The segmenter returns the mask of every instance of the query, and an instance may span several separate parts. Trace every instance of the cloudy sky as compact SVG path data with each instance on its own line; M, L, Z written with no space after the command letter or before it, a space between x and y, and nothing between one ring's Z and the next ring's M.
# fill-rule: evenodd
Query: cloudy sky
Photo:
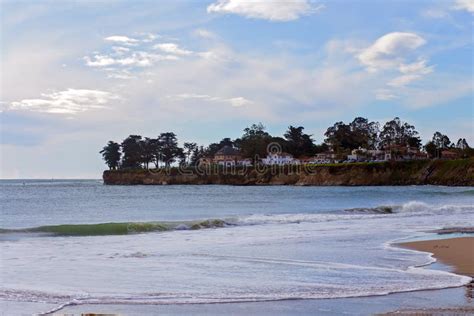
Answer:
M277 1L225 0L191 1L1 1L1 178L100 178L104 165L98 152L108 140L120 141L130 133L156 137L160 132L175 131L181 141L193 141L201 144L240 136L243 128L255 122L263 122L272 134L282 134L288 125L302 125L321 143L326 128L337 121L348 121L358 115L382 121L398 116L416 126L425 141L437 130L447 134L453 141L462 136L474 145L473 110L473 0L443 1L320 1L298 0Z

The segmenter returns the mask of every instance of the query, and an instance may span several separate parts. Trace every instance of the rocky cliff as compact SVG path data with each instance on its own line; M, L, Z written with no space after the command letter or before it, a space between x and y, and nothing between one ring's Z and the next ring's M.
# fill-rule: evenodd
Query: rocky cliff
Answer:
M474 159L419 161L345 164L272 167L244 168L239 169L225 168L215 166L211 168L190 168L181 170L177 168L165 170L112 170L104 171L103 176L104 183L110 185L133 185L194 184L255 185L300 185L331 186L338 185L349 186L372 185L422 185L427 184L457 186L474 186Z

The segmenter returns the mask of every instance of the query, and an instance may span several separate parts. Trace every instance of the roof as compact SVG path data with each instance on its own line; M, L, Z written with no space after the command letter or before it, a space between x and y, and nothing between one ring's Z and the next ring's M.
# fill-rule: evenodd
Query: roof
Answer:
M233 156L240 155L240 152L236 149L230 146L225 146L218 151L217 151L215 155Z

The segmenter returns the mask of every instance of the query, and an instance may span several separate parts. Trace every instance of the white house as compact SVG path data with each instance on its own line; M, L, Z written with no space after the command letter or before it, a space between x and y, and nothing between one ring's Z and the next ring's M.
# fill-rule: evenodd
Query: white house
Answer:
M243 166L248 167L252 166L252 160L248 158L244 158L246 159L237 160L237 165L239 166Z
M327 152L323 153L317 153L312 161L312 163L317 164L325 164L332 163L336 157L336 155L332 152Z
M351 161L355 161L376 160L384 160L384 151L380 150L368 150L364 148L358 148L360 149L355 149L351 151L351 155L347 155L347 159Z
M295 160L291 154L282 152L283 153L269 153L266 158L262 159L262 163L266 165L283 165L292 164L296 161Z

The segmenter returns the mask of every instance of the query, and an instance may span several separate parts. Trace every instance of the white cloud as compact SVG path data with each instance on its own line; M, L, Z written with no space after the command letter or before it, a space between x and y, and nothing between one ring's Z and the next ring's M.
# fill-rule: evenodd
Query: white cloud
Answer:
M233 98L227 99L225 100L231 103L230 104L234 107L239 107L251 104L252 102L242 97L237 97Z
M375 98L378 100L391 100L400 97L397 90L423 78L434 71L434 66L429 66L427 59L419 55L415 61L412 61L417 49L426 43L426 40L414 33L392 32L385 35L377 39L373 44L359 52L356 56L361 64L365 66L368 72L379 76L381 80L385 80L387 88L375 90ZM387 75L391 77L387 79Z
M192 33L199 37L201 37L207 39L215 39L217 37L216 34L208 30L204 29L197 29Z
M408 64L400 64L399 70L402 75L396 77L389 82L388 81L388 85L394 87L400 87L405 86L412 82L420 79L424 76L433 72L434 70L434 66L426 66L427 61L424 59L420 59L419 61Z
M125 45L128 45L133 46L138 44L139 42L139 40L125 36L117 35L113 35L115 36L110 36L103 39L106 41L108 41L118 43Z
M106 104L110 101L119 99L118 96L106 91L81 89L67 89L67 90L49 93L45 93L41 94L41 98L33 99L24 99L20 101L16 101L11 103L8 109L11 110L19 110L59 114L76 114L90 110L106 108Z
M101 53L97 52L90 56L83 57L86 66L100 68L107 71L116 73L107 75L109 78L122 79L128 79L135 78L129 74L125 74L119 72L123 70L136 70L154 66L157 62L166 61L174 61L187 56L195 56L203 58L208 58L213 57L206 52L195 52L181 48L176 43L162 43L154 44L150 43L159 37L149 33L144 33L143 38L138 45L123 47L125 46L112 45L108 51ZM114 42L120 42L121 45L125 45L131 39L126 36L113 36L105 39L106 40L113 38Z
M123 66L136 67L147 67L153 65L156 61L171 60L177 60L178 57L171 55L165 55L153 54L141 51L131 53L129 56L123 57L118 57L110 55L104 55L98 54L91 57L87 56L83 58L86 62L86 65L93 67Z
M376 99L379 100L385 101L392 100L397 98L398 97L389 90L385 89L381 89L376 91Z
M212 96L204 94L192 94L194 93L188 94L187 93L183 94L171 95L166 98L173 100L199 99L200 100L215 102L222 102L227 103L234 107L241 107L247 105L252 104L253 102L243 97L224 98L220 97Z
M472 0L456 0L454 6L452 7L456 10L465 10L473 14L474 14L474 1Z
M130 48L119 46L113 46L112 49L117 55L121 55L129 52L130 50Z
M365 49L357 56L360 62L366 66L368 71L374 72L380 69L389 68L399 65L405 54L425 44L426 42L423 38L416 34L412 33L394 32L385 35L376 40L373 44Z
M283 22L295 20L302 16L314 13L324 8L324 5L314 5L306 0L290 0L282 1L268 0L264 1L260 0L220 0L207 7L207 12L212 13L237 14L249 18L262 19Z
M142 33L144 34L140 34L144 37L142 40L142 42L147 43L153 42L154 41L160 37L162 36L156 34L150 33Z
M434 67L432 66L427 66L427 60L425 59L421 59L418 61L413 63L407 64L401 64L399 67L400 72L406 74L414 74L412 73L427 74L433 72Z
M190 55L194 52L191 51L179 48L179 46L177 44L173 43L161 43L153 46L153 48L161 51L165 53L167 53L177 55Z

